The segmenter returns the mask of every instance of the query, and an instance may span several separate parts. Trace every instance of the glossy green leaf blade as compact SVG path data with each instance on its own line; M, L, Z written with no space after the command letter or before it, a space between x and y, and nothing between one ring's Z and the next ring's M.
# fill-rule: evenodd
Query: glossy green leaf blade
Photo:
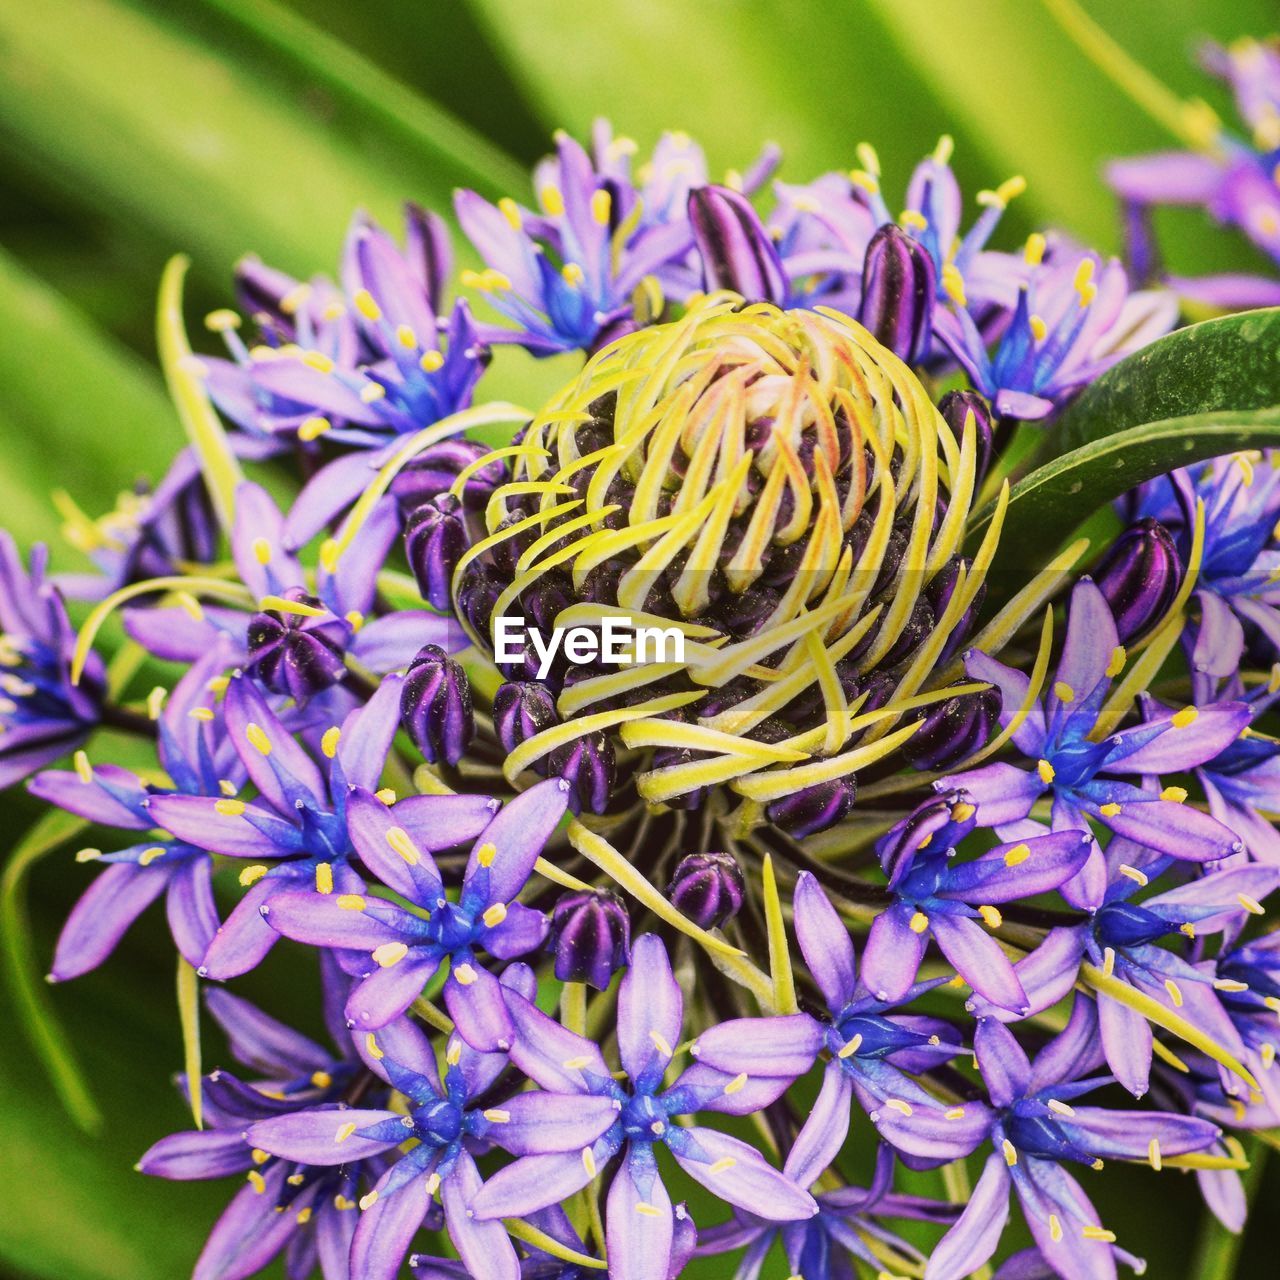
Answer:
M0 113L6 133L78 200L91 203L118 219L135 221L161 235L164 250L186 249L209 270L220 270L249 249L288 270L306 273L331 264L353 210L361 206L391 223L406 196L447 209L454 185L476 181L484 153L469 153L467 135L442 132L437 153L418 164L401 140L382 138L367 123L332 120L321 99L210 48L166 18L105 0L61 0L55 5L8 5L0 9L0 47L4 52ZM507 172L494 175L494 187L505 184Z
M1280 408L1245 412L1215 412L1149 423L1119 431L1079 447L1043 465L1013 487L994 571L1037 569L1089 516L1135 485L1175 468L1242 450L1280 446L1280 412ZM976 543L990 518L989 511L980 514L970 534Z
M77 498L93 515L112 506L116 494L143 474L157 481L168 457L181 442L181 433L159 380L138 357L93 327L83 315L8 255L0 251L0 329L7 337L0 345L0 385L3 389L0 435L5 441L4 465L0 468L0 502L4 525L22 542L56 537L59 523L48 497L51 490L58 487L74 488Z
M1170 334L1122 361L1086 390L1049 430L1042 457L1064 454L1089 442L1138 425L1218 411L1232 413L1280 406L1280 307L1204 321Z

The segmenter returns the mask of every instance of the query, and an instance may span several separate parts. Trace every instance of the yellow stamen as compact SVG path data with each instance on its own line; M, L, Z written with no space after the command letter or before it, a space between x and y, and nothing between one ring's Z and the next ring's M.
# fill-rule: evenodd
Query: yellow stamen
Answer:
M329 420L322 416L316 415L306 418L298 427L298 438L305 442L311 442L328 432L332 429Z
M1164 801L1180 804L1184 802L1187 798L1188 794L1187 790L1178 786L1167 786L1160 794L1160 799Z
M1183 996L1180 988L1176 982L1172 979L1166 979L1164 985L1174 1006L1180 1009L1183 1005Z
M1053 766L1046 760L1040 759L1037 764L1037 772L1040 779L1046 786L1052 784L1056 775Z
M253 885L267 874L269 868L262 864L254 864L242 869L238 877L240 885L247 888Z
M1007 1138L1002 1141L1002 1152L1008 1166L1012 1167L1017 1164L1018 1155L1017 1150Z
M356 1132L357 1126L354 1122L346 1122L339 1127L335 1133L334 1142L339 1143L345 1142L348 1139Z
M928 930L929 926L929 921L927 916L922 912L917 910L911 917L909 921L909 926L912 932L921 934Z
M262 1175L258 1170L254 1169L247 1172L247 1180L253 1188L256 1194L264 1194L266 1189L265 1180Z
M592 1150L588 1147L584 1147L581 1152L581 1158L584 1169L589 1178L594 1179L597 1175L597 1165Z
M1122 812L1121 805L1115 802L1108 802L1099 807L1100 814L1105 817L1112 817L1117 816Z
M994 929L1000 928L1003 922L1001 914L998 909L990 905L983 905L978 907L978 911L982 918L989 928Z
M380 967L385 968L391 967L403 959L408 952L408 946L401 942L382 943L371 953L374 960Z
M485 925L490 928L495 928L507 918L507 908L505 904L495 903L486 909L482 916Z
M1007 867L1014 867L1026 861L1030 856L1030 849L1027 843L1019 843L1004 853L1004 862Z
M360 314L369 320L375 322L381 319L382 314L381 309L369 291L361 288L354 296L353 301Z
M1119 868L1120 873L1141 886L1146 886L1149 881L1147 875L1140 870L1128 864L1121 864Z
M251 723L246 727L245 734L248 741L258 752L264 756L270 755L271 749L271 743L265 731L255 723Z
M1189 706L1182 709L1173 715L1171 723L1174 728L1181 728L1188 727L1198 719L1199 713L1197 707Z
M465 963L453 969L453 975L462 986L469 986L475 983L478 979L478 974L474 967L467 963Z
M1057 681L1053 686L1053 692L1060 702L1067 704L1075 702L1076 695L1071 686L1061 681Z
M1122 672L1127 660L1127 650L1122 646L1117 646L1112 651L1105 673L1108 677L1113 678L1117 676Z
M323 895L328 895L332 893L334 885L332 865L327 862L320 862L316 864L315 875L316 891Z
M337 726L332 726L326 730L321 739L321 749L325 756L331 759L335 757L342 730Z
M93 770L87 754L84 750L78 750L74 753L73 760L74 769L82 783L91 784L94 780Z
M366 905L366 900L361 895L351 894L342 894L336 900L337 906L341 909L363 911Z
M214 809L219 815L233 817L243 815L247 806L241 801L229 798L222 798L215 802Z
M487 867L491 866L497 853L496 845L487 842L479 848L476 854L478 864L483 867Z

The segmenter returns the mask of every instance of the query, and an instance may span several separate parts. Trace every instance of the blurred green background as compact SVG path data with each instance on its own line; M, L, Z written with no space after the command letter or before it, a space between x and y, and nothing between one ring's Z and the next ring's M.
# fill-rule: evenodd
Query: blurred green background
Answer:
M1116 211L1098 176L1105 158L1172 143L1080 55L1035 0L392 0L267 2L263 0L11 0L0 12L0 520L23 541L59 538L49 490L65 487L95 515L143 473L156 478L181 437L155 365L152 309L161 266L174 251L193 256L189 318L229 301L230 267L246 250L299 274L332 268L350 214L358 205L393 224L405 196L447 210L455 186L524 195L527 166L547 149L556 126L582 135L600 113L647 147L664 128L685 128L706 145L714 172L748 164L766 139L785 148L784 178L799 181L851 164L859 140L878 146L892 193L943 131L955 135L957 171L969 192L1022 172L1029 189L1009 213L1006 244L1049 222L1107 250L1119 247ZM181 1059L170 953L154 910L104 970L50 996L72 1037L104 1119L96 1138L72 1126L26 1042L8 989L0 988L0 1144L6 1188L0 1218L0 1275L68 1280L179 1280L231 1187L151 1183L130 1170L141 1150L186 1118L169 1082ZM1108 1171L1089 1187L1123 1242L1149 1258L1154 1277L1274 1276L1267 1217L1280 1198L1274 1167L1254 1226L1237 1251L1208 1230L1191 1177ZM1276 23L1275 0L1086 0L1086 6L1127 49L1178 92L1203 94L1230 119L1228 106L1191 66L1198 40L1268 33ZM38 865L29 885L30 925L42 963L85 876L65 853ZM1164 227L1174 267L1199 270L1252 265L1248 253L1189 214ZM277 963L248 988L279 1011L315 1005L308 971ZM0 797L0 847L11 848L38 813L24 794ZM554 373L520 360L507 389L534 398Z

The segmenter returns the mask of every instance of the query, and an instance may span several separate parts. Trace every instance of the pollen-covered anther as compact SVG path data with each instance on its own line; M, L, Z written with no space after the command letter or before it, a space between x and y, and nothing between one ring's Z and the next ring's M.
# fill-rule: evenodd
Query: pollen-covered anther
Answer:
M708 1172L713 1175L717 1175L728 1171L736 1166L738 1162L734 1157L724 1157L709 1166Z
M674 1050L666 1038L657 1030L651 1029L649 1032L649 1037L655 1046L662 1055L669 1058L673 1056Z
M1200 712L1195 706L1187 706L1175 713L1171 719L1172 726L1177 729L1188 727L1197 721Z
M1114 1232L1099 1226L1085 1225L1080 1232L1086 1240L1108 1243L1115 1243L1117 1238Z
M956 1107L947 1110L944 1114L944 1119L951 1121L955 1121L963 1119L966 1113L964 1107Z
M1113 817L1117 816L1122 812L1122 808L1120 804L1115 802L1109 802L1102 804L1099 808L1099 813L1105 817Z
M594 1179L597 1175L597 1164L593 1152L590 1147L584 1147L581 1152L581 1158L584 1169L589 1178Z
M1075 1113L1074 1109L1069 1105L1057 1099L1049 1099L1046 1103L1047 1107L1052 1111L1065 1117L1073 1117Z
M1120 864L1119 869L1120 873L1141 886L1146 886L1149 882L1148 876L1140 870L1128 864Z
M978 907L979 913L983 920L990 929L999 929L1004 921L999 910L991 905L982 905Z
M390 848L395 852L410 866L416 866L422 861L420 853L412 839L404 829L398 826L394 826L387 829L385 839Z
M1061 681L1057 681L1053 686L1053 692L1060 702L1067 704L1075 702L1076 695L1071 686Z
M929 926L929 921L927 915L917 909L909 919L909 927L911 931L918 934L922 934L928 930Z
M1152 1137L1149 1143L1148 1150L1148 1160L1150 1165L1157 1172L1161 1170L1162 1166L1162 1154L1158 1137Z
M332 864L326 862L321 862L316 864L315 873L315 884L317 892L323 895L328 895L333 892L334 884Z
M1008 1166L1012 1167L1017 1164L1018 1156L1017 1150L1009 1139L1006 1138L1002 1140L1001 1149Z
M478 979L478 974L475 968L469 963L464 963L455 967L452 972L458 983L465 987L474 984Z
M1180 804L1185 802L1188 796L1187 790L1179 786L1168 786L1163 789L1160 794L1160 799L1167 802Z
M723 1090L726 1095L732 1095L741 1091L748 1082L749 1076L745 1073L740 1073L725 1085Z
M1237 894L1237 900L1242 908L1247 912L1254 915L1261 915L1265 914L1265 909L1262 904L1252 897L1243 893Z
M864 1039L862 1033L857 1033L844 1043L837 1052L837 1057L844 1059L857 1053Z
M341 910L363 911L367 905L364 897L356 894L342 894L337 897L336 904Z
M238 878L240 885L247 888L263 878L268 872L269 868L262 864L253 864L243 868L240 872Z
M1181 1008L1183 1005L1183 995L1181 989L1175 980L1169 978L1164 981L1165 988L1169 996L1171 1001L1176 1008Z
M1052 784L1056 775L1053 765L1047 759L1040 759L1037 763L1037 773L1042 783L1047 786Z
M272 748L270 740L267 734L258 724L250 722L246 727L245 736L252 747L265 757L270 755Z
M402 960L408 952L408 946L401 942L390 942L379 945L371 954L372 958L380 967L385 968L393 966Z
M902 1115L908 1117L913 1115L913 1109L910 1104L903 1100L895 1098L886 1099L885 1106L900 1113Z
M1003 859L1006 866L1011 868L1019 865L1027 860L1030 856L1030 846L1025 843L1020 843L1005 852Z
M507 905L500 903L495 903L484 911L482 918L486 926L494 929L506 919L508 912Z
M356 1132L357 1126L354 1122L346 1122L339 1126L335 1133L334 1140L335 1144L344 1142Z

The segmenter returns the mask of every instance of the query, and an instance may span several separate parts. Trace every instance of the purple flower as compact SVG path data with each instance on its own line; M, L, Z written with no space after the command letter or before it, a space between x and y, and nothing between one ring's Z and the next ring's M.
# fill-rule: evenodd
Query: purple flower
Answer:
M1202 206L1217 223L1236 228L1274 261L1280 264L1280 193L1273 176L1280 153L1280 113L1280 56L1269 43L1243 38L1227 48L1209 42L1201 53L1204 67L1231 87L1247 138L1223 129L1214 118L1198 129L1198 150L1160 153L1114 161L1107 168L1107 179L1125 203L1136 258L1153 259L1148 210L1161 206ZM1280 279L1252 274L1222 274L1191 278L1171 278L1169 283L1186 297L1213 307L1241 309L1280 304Z
M885 1261L884 1245L917 1266L926 1261L917 1249L882 1224L883 1217L948 1224L955 1220L959 1207L893 1191L894 1152L884 1143L877 1150L873 1179L869 1187L848 1186L814 1195L820 1212L806 1221L782 1224L737 1210L727 1223L699 1232L697 1256L713 1256L744 1249L732 1280L757 1280L775 1239L781 1238L790 1271L809 1280L857 1280L856 1258L882 1272ZM823 1170L796 1165L789 1159L783 1170L800 1184ZM876 1240L882 1250L876 1253L866 1241L868 1236Z
M1276 1069L1276 1023L1280 1013L1280 933L1273 932L1245 943L1226 948L1213 960L1202 965L1239 1037L1242 1057L1259 1082L1263 1101L1273 1117L1280 1115L1280 1070ZM1241 1100L1230 1096L1231 1108L1227 1113L1238 1124ZM1272 1119L1259 1127L1269 1127L1276 1122Z
M412 1149L397 1155L369 1193L360 1198L359 1221L350 1237L350 1275L355 1280L395 1280L414 1237L439 1193L449 1234L469 1273L497 1280L519 1280L519 1263L503 1225L477 1220L469 1208L482 1184L474 1156L484 1150L501 1115L475 1102L492 1087L507 1060L501 1055L476 1053L457 1036L449 1038L442 1079L429 1041L414 1025L402 1019L368 1039L366 1062L406 1099L405 1111L375 1106L320 1106L260 1120L248 1128L246 1138L254 1147L300 1165L344 1168L357 1161L384 1157L412 1141Z
M360 892L364 882L350 864L353 852L345 811L351 787L376 787L397 726L400 677L387 677L369 703L326 731L315 754L292 736L249 677L231 677L223 707L225 731L244 771L260 795L253 802L236 798L234 781L217 794L150 795L141 802L153 826L159 826L186 844L247 862L239 877L247 891L217 932L200 965L201 974L221 981L249 971L263 959L278 937L262 917L261 908L282 892L308 882L328 892ZM471 802L471 822L483 824L484 802ZM450 810L450 798L440 797L442 812Z
M1280 513L1280 472L1267 464L1256 468L1250 456L1236 455L1212 460L1197 469L1179 470L1135 490L1137 515L1159 518L1173 534L1183 563L1189 558L1198 500L1204 503L1204 545L1194 598L1201 612L1190 657L1193 672L1228 678L1238 672L1249 639L1252 648L1269 661L1280 655L1280 589L1273 576L1280 567L1274 532Z
M549 1107L544 1094L522 1094L510 1101L511 1119L493 1138L520 1158L490 1179L473 1204L480 1220L524 1215L566 1198L591 1182L614 1155L622 1155L608 1192L606 1220L610 1274L621 1280L667 1280L677 1222L655 1158L655 1146L664 1145L688 1174L728 1203L775 1221L801 1220L817 1212L811 1196L768 1165L751 1145L705 1126L675 1124L675 1119L703 1109L745 1116L771 1103L812 1063L814 1048L791 1042L791 1032L804 1018L745 1019L721 1024L694 1043L695 1059L702 1045L731 1066L719 1071L696 1061L664 1089L663 1080L681 1037L684 1002L662 942L653 934L637 938L618 995L618 1046L625 1079L615 1079L596 1044L552 1021L519 993L508 991L507 999L518 1033L511 1050L512 1063L543 1088L573 1098L582 1116L598 1115L598 1128L571 1150L550 1153L541 1137Z
M1044 419L1080 388L1126 355L1171 330L1177 318L1177 305L1172 293L1131 292L1123 266L1114 259L1104 263L1097 254L1061 247L1044 257L1044 237L1033 237L1027 248L1029 270L1007 323L1002 325L994 347L965 299L935 317L936 334L1000 416L1028 420Z
M620 326L631 322L634 292L644 279L683 259L693 243L682 205L668 200L666 217L646 222L644 200L614 162L606 173L578 142L559 133L555 157L541 165L533 175L540 208L529 209L506 197L495 206L470 190L456 193L455 210L461 227L486 263L484 272L463 272L462 282L484 290L493 306L517 326L516 330L488 330L485 335L491 341L515 341L536 355L596 348ZM701 174L692 171L680 181L697 181Z
M509 1048L516 1034L497 980L475 957L481 947L499 959L510 959L540 947L547 933L546 916L515 901L568 805L568 785L558 779L535 785L494 814L492 802L469 796L419 797L388 806L361 785L353 786L345 801L345 826L364 866L415 909L410 911L384 898L360 893L288 892L272 899L264 911L274 930L310 945L365 953L361 981L354 986L346 1007L351 1026L376 1030L403 1014L447 958L451 967L444 988L445 1004L467 1043L483 1052ZM475 837L457 902L449 901L432 852Z
M106 674L99 656L91 654L79 684L71 683L70 671L75 638L60 592L46 579L47 551L42 545L32 548L29 571L24 568L15 542L8 532L0 529L0 791L79 747L99 721Z
M355 1157L334 1168L278 1156L246 1140L246 1127L310 1112L301 1109L322 1106L335 1116L343 1094L364 1069L352 1053L334 1054L224 990L206 992L209 1011L227 1034L234 1056L256 1075L250 1083L226 1071L216 1071L202 1081L207 1128L164 1137L147 1151L137 1166L143 1173L175 1180L209 1179L244 1174L247 1180L213 1228L194 1270L193 1280L242 1280L259 1272L284 1249L289 1277L309 1275L318 1263L325 1280L352 1280L348 1258L362 1187L378 1176L380 1161ZM374 1100L380 1100L386 1089L374 1090Z
M992 1152L960 1218L933 1251L925 1270L926 1280L959 1280L984 1264L996 1250L1005 1224L1010 1186L1021 1201L1024 1218L1044 1258L1063 1280L1108 1280L1115 1275L1114 1233L1105 1229L1085 1193L1064 1165L1098 1166L1105 1157L1148 1162L1158 1166L1162 1158L1201 1150L1214 1142L1221 1131L1205 1120L1177 1114L1073 1105L1075 1100L1107 1083L1107 1078L1087 1075L1099 1065L1096 1019L1092 1002L1077 998L1067 1028L1044 1048L1032 1064L1010 1030L997 1020L979 1020L974 1051L992 1105L970 1102L955 1110L983 1115ZM919 1151L951 1124L943 1103L895 1114L881 1131Z
M42 771L29 784L33 794L96 824L139 833L151 832L156 824L149 807L151 797L166 795L219 797L242 786L246 774L219 721L217 697L210 688L231 661L230 646L224 643L190 668L172 691L157 721L157 751L160 764L173 786L155 785L114 764L93 766L83 754L78 755L75 771ZM59 982L82 975L104 962L142 910L164 893L169 927L178 949L193 967L201 964L219 923L211 884L212 860L206 849L180 839L140 838L136 845L107 853L88 848L77 855L78 861L108 864L70 912L59 939L50 976Z
M996 904L1030 898L1056 889L1082 868L1090 853L1091 837L1085 830L1063 830L1017 842L1002 843L975 858L961 862L955 856L963 841L974 831L980 814L967 793L958 790L924 803L877 842L877 849L893 903L873 920L863 959L862 980L881 1002L899 1003L910 993L930 935L962 978L982 997L1011 1012L1027 1014L1031 1005L1006 953L982 927L998 928L1002 918Z
M1126 661L1109 606L1095 584L1084 578L1072 592L1067 634L1051 691L1043 703L1035 704L1012 738L1021 754L1037 762L1031 771L1003 762L953 775L934 784L938 790L964 789L1004 839L1023 839L1044 833L1045 827L1028 816L1042 795L1052 799L1051 830L1088 831L1090 818L1121 836L1167 856L1199 862L1220 860L1244 848L1237 834L1210 816L1183 806L1176 791L1152 794L1135 785L1104 776L1113 773L1147 775L1186 770L1214 757L1236 738L1250 720L1250 707L1234 701L1205 708L1187 707L1095 741L1091 737L1112 682ZM965 658L966 672L999 688L1003 699L1001 723L1008 724L1025 698L1029 677L973 650ZM1082 870L1061 886L1064 897L1074 906L1090 909L1099 905L1106 888L1106 864L1096 840Z

